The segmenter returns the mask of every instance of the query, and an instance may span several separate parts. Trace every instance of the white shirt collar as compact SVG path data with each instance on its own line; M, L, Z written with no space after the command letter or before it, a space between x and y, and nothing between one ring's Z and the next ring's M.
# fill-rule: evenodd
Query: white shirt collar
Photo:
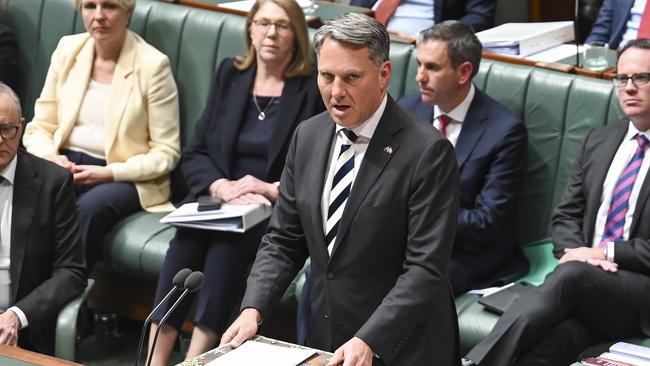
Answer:
M14 184L15 178L15 174L17 163L17 154L16 154L11 161L4 169L0 171L0 176L1 176L13 186Z
M628 128L624 141L627 141L631 139L638 134L642 134L643 135L650 141L650 130L644 131L640 131L637 129L632 121L630 121L629 124Z
M358 136L364 140L369 141L372 137L385 110L387 103L387 92L384 96L380 105L371 117L370 117L359 126L351 130ZM336 127L336 134L338 134L340 130L346 128L337 124Z
M442 112L436 104L434 107L434 119L438 118L441 114L445 114L451 118L454 122L461 123L465 120L467 114L475 94L475 88L472 82L468 93L461 103L459 104L453 109L447 113Z

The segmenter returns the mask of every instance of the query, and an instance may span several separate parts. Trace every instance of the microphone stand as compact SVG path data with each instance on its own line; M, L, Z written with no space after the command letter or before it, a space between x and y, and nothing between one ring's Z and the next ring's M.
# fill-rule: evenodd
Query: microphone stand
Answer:
M190 289L186 288L179 297L174 303L168 311L164 315L160 321L154 337L150 353L147 360L146 366L150 366L152 361L155 348L158 336L162 327L167 319L175 309L179 305L182 300L190 291Z
M146 319L145 319L139 342L138 350L137 355L135 361L135 366L138 366L139 361L144 343L144 341L146 330L151 321L151 319L156 312L160 309L162 305L166 303L169 299L180 287L175 285L161 301L156 306Z

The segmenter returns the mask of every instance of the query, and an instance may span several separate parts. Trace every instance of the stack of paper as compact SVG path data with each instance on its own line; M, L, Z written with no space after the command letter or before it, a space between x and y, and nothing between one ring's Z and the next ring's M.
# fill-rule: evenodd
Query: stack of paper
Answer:
M525 56L567 42L574 40L574 29L572 21L563 21L560 22L518 23L508 23L477 33L477 36L483 45L485 51L507 54Z
M239 347L210 362L205 366L254 366L258 365L271 366L294 366L301 363L315 354L315 350L311 349L306 349L292 348L251 341L247 341Z

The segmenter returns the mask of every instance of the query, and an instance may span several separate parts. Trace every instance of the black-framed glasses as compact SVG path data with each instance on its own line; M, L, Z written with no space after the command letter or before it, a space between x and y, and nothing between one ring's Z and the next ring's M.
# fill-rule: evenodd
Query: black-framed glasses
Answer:
M614 85L620 88L625 87L630 79L633 85L637 88L647 84L650 80L650 72L641 72L639 73L635 73L630 76L626 74L617 74L613 76L612 81Z
M10 140L15 139L17 135L20 128L20 124L3 124L1 125L0 126L0 136L5 140Z
M253 22L261 32L267 32L270 30L271 26L275 26L276 32L283 35L289 33L291 30L291 26L289 22L283 21L271 21L267 19L263 18L261 19L253 20Z

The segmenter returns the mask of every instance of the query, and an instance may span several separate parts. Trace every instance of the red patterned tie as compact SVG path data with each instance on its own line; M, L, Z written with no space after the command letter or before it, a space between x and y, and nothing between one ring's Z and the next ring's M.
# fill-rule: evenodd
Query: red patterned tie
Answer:
M650 38L650 1L647 1L643 12L638 32L637 38Z
M447 137L447 126L450 124L451 120L447 115L443 114L438 117L438 118L440 125L439 131L440 131L443 136Z

